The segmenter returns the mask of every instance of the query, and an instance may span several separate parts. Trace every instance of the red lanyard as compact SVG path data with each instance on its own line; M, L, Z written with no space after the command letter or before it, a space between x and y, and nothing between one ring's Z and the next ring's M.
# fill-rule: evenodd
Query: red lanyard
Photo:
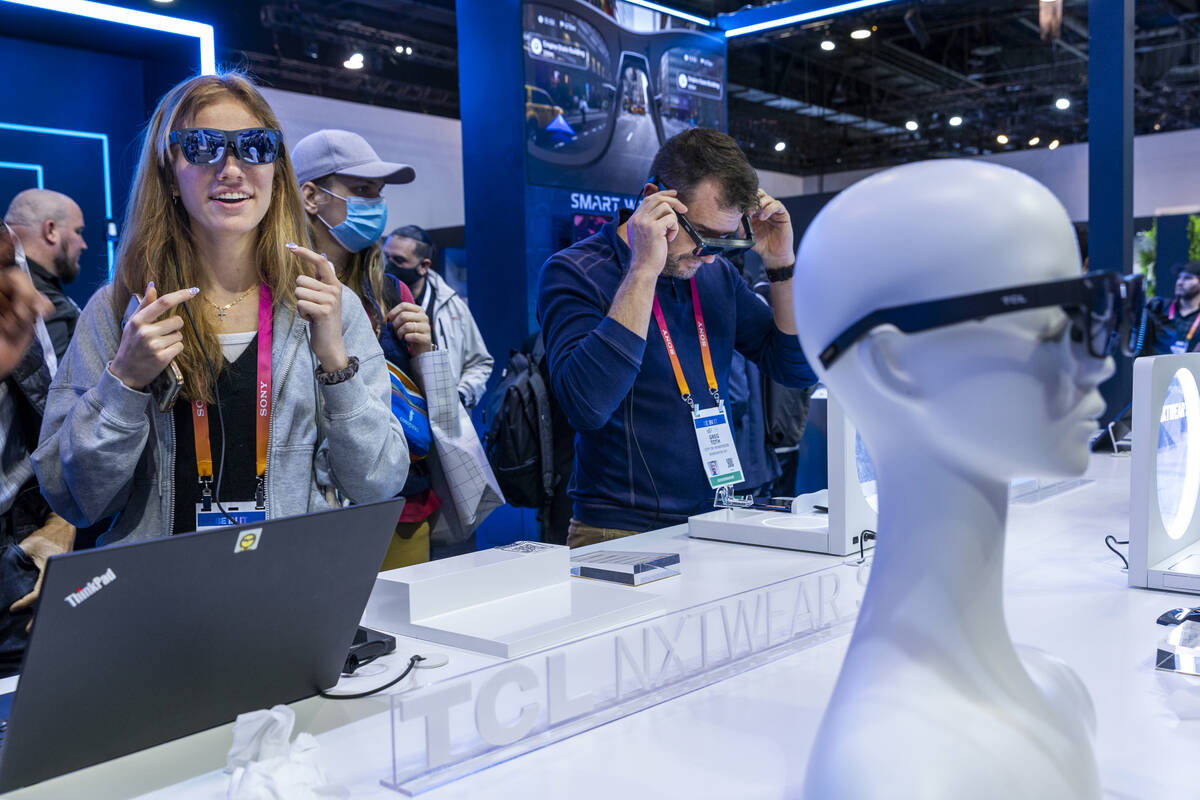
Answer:
M1189 330L1185 341L1189 344L1197 330L1198 326L1200 326L1200 313L1197 313L1197 317L1193 322ZM1176 304L1173 301L1169 309L1168 319L1174 320Z
M272 403L271 392L272 383L271 364L272 340L272 294L269 287L264 284L259 287L259 313L257 355L257 371L256 460L259 491L264 491L270 416ZM197 470L201 483L207 486L212 481L213 469L208 419L206 404L200 400L192 403Z
M721 401L712 360L697 287L694 278L690 280L694 313L704 369L709 391L719 405ZM667 351L682 398L694 410L696 405L691 395L676 349L669 333L663 313L656 294L653 300L653 311L666 347Z

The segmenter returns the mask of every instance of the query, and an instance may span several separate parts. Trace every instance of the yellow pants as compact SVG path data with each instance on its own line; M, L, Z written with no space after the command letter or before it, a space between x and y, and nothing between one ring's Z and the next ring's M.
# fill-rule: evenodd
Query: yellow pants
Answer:
M430 533L431 527L428 520L418 522L406 522L398 523L381 567L381 571L384 571L429 561L430 557Z

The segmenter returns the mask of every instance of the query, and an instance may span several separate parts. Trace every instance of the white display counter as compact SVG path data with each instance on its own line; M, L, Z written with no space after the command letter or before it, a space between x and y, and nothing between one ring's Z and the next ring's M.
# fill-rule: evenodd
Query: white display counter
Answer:
M1095 702L1099 727L1097 751L1106 797L1195 796L1194 755L1200 743L1200 680L1154 671L1152 655L1165 629L1154 622L1165 609L1193 603L1194 596L1130 589L1120 563L1102 544L1108 532L1123 539L1128 528L1129 458L1095 456L1088 476L1096 482L1036 504L1011 507L1006 574L1006 612L1014 640L1058 654L1081 676ZM833 687L848 638L828 642L420 795L433 799L558 797L593 798L645 795L705 798L799 797L811 741ZM16 792L12 797L142 797L161 799L224 797L228 778L220 771L232 736L228 725ZM682 576L652 583L647 589L664 596L668 612L842 562L840 558L690 539L682 525L594 547L682 553ZM379 784L390 764L387 694L364 700L338 702L313 698L296 704L297 730L315 733L321 745L320 761L330 781L345 785L353 797L400 798ZM462 674L501 660L401 638L395 661L417 652L446 651L452 660L442 669L415 673L426 683ZM1195 719L1182 721L1175 710L1191 706ZM880 665L880 681L887 681L886 665Z

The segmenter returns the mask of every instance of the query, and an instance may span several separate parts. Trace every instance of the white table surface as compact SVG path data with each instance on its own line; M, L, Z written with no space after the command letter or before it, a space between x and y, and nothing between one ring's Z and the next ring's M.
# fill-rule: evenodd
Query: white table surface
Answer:
M1006 575L1006 611L1014 639L1061 656L1078 672L1091 692L1098 718L1097 753L1107 798L1200 797L1194 764L1200 743L1200 711L1184 722L1174 710L1183 696L1200 709L1200 680L1154 671L1154 648L1165 630L1153 621L1166 608L1200 604L1197 596L1129 589L1119 561L1102 544L1106 533L1127 537L1129 459L1097 455L1088 473L1095 483L1034 505L1013 505L1010 514ZM848 639L842 637L476 774L421 796L436 800L487 798L656 796L700 798L799 798L810 743L833 687ZM227 725L15 792L12 797L73 797L224 798L229 778L220 771L232 736ZM836 563L838 559L764 548L687 539L684 525L597 547L681 552L684 575L649 585L666 596L669 612ZM352 797L400 798L379 784L390 765L388 701L386 696L339 702L313 698L296 704L297 730L315 733L321 745L320 761L330 781L348 787ZM426 682L460 674L500 660L402 639L394 660L402 663L411 652L449 652L449 666L422 674Z

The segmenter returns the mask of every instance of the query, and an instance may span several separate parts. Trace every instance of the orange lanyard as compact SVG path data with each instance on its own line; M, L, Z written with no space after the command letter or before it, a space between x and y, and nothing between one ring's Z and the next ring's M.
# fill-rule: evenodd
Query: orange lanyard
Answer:
M697 287L694 278L690 280L694 313L704 369L709 390L715 401L720 405L721 401L711 355ZM675 347L667 327L667 324L656 294L653 300L653 312L661 332L682 398L694 411L697 405L692 397Z
M270 288L264 284L259 288L259 319L257 353L256 410L256 462L259 492L265 491L265 478L269 432L269 423L272 403L271 394L272 381L271 366L272 331L272 294ZM195 400L192 404L194 434L198 475L205 488L212 481L213 468L207 409L205 402Z
M1190 344L1191 341L1197 330L1198 326L1200 326L1200 313L1197 313L1197 317L1193 322L1189 330L1185 341ZM1175 315L1175 303L1173 302L1170 307L1168 318L1173 320Z

